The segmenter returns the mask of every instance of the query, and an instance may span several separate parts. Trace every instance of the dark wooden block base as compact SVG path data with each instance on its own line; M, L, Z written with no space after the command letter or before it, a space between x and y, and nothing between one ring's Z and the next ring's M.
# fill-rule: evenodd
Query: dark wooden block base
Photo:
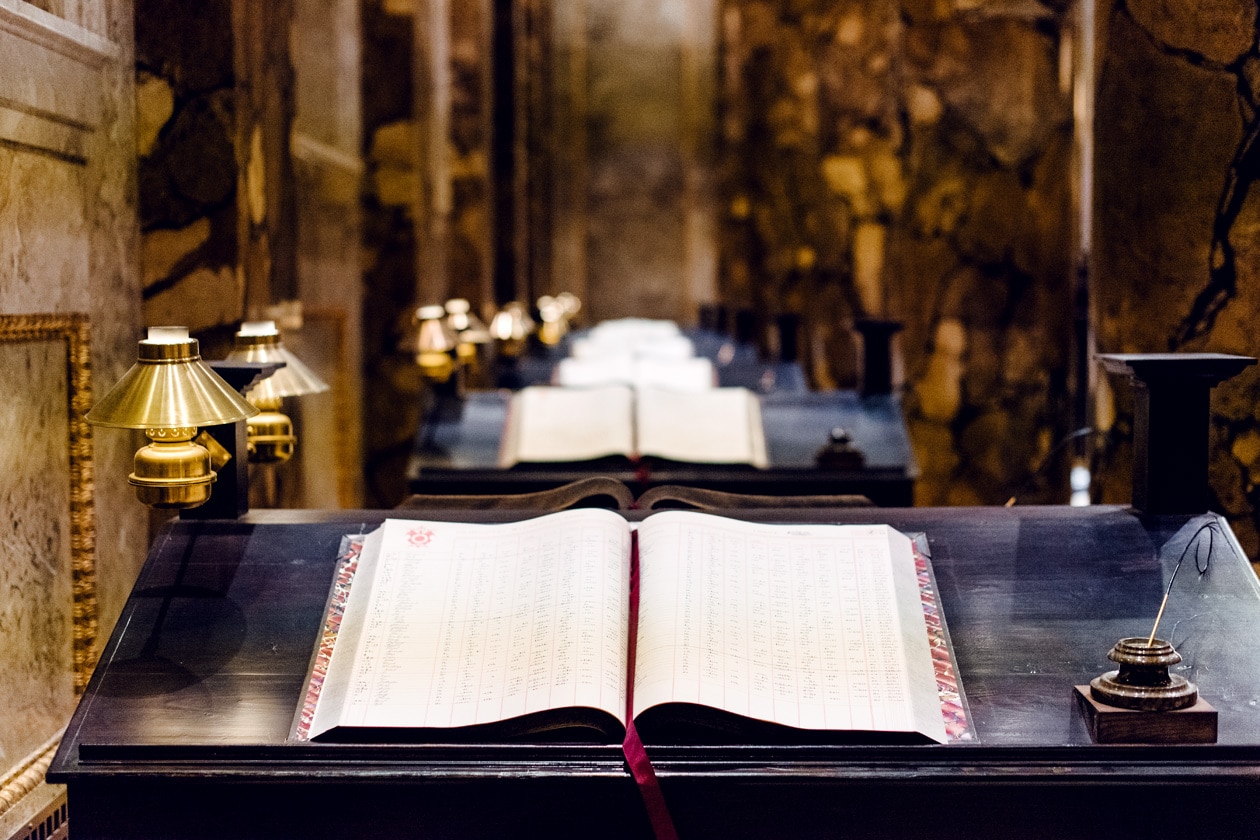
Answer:
M1192 707L1176 711L1156 712L1131 710L1103 704L1093 698L1088 685L1076 685L1073 690L1078 705L1094 743L1112 744L1137 743L1152 744L1215 743L1217 739L1217 711L1200 696Z

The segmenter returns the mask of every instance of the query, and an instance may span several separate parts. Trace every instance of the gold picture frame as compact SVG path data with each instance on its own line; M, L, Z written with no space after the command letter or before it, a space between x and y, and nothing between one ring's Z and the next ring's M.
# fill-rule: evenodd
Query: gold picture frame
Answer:
M93 496L92 440L90 427L83 417L91 406L90 332L88 316L80 313L0 315L0 343L62 342L66 350L67 425L69 462L69 504L72 605L72 640L73 683L76 696L83 693L95 664L95 648L99 627L95 561L96 532Z

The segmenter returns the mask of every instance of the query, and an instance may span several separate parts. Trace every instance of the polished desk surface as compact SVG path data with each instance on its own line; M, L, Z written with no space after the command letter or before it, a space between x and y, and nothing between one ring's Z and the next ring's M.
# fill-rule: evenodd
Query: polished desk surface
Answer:
M649 459L635 466L626 459L605 459L587 464L520 464L506 470L496 466L511 391L474 391L435 420L433 428L422 429L408 467L408 483L413 493L505 494L549 489L591 474L607 475L625 482L636 496L651 486L678 484L752 494L779 495L865 495L881 506L909 506L913 500L913 486L918 472L901 411L900 398L894 395L860 396L854 391L809 392L792 390L767 392L760 397L769 468L734 465L695 465ZM820 469L814 457L836 426L846 429L865 458L864 467L853 469Z
M926 533L977 741L921 746L648 746L682 837L1078 837L1105 831L1107 837L1260 836L1260 586L1224 522L1213 516L1144 518L1120 508L1014 508L790 510L747 512L749 518L888 523L904 531ZM47 776L68 786L75 837L646 836L642 806L616 746L552 745L439 746L296 744L287 740L322 617L342 535L374 527L387 512L256 512L239 521L176 522L157 540ZM1219 744L1165 747L1092 745L1072 701L1071 689L1110 667L1104 655L1117 638L1148 633L1174 565L1194 532L1206 521L1218 522L1206 576L1186 560L1161 627L1185 658L1181 671L1219 711ZM480 512L479 522L521 517L520 512Z

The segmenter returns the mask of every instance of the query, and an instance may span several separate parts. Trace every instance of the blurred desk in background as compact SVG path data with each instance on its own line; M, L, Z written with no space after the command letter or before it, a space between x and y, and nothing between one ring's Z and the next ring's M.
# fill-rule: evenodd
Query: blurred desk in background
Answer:
M854 391L817 392L776 390L761 395L762 417L770 467L763 469L742 465L690 464L647 459L636 463L624 458L560 464L519 464L507 470L496 466L510 395L508 391L472 392L461 402L453 402L433 414L428 427L420 429L407 471L410 491L425 494L498 495L548 490L594 474L622 480L636 496L653 486L674 484L755 495L863 495L879 506L896 507L911 506L917 472L898 397L891 395L861 397ZM826 469L817 466L814 455L828 442L831 429L843 427L866 459L860 468Z

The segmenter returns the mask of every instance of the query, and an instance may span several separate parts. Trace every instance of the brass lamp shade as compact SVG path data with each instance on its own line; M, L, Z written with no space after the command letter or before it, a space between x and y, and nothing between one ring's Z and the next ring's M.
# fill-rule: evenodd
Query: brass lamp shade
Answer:
M486 344L490 342L491 337L487 327L477 315L472 312L470 303L467 299L457 298L446 301L445 310L447 314L446 322L449 327L457 336L460 343L477 344Z
M526 339L535 330L535 323L529 315L523 303L514 300L504 305L503 309L497 312L492 319L489 328L492 338L496 341L500 355L510 358L518 356L524 351Z
M573 320L581 309L581 300L571 292L565 291L558 294L555 299L564 312L567 320Z
M518 301L513 301L504 305L503 309L496 313L490 324L490 333L494 339L505 342L512 341L524 341L535 329L535 323L528 313L524 304Z
M456 298L447 301L445 305L447 326L455 333L457 339L456 354L461 363L471 366L477 365L478 346L487 345L492 341L489 330L482 320L471 309L471 304L467 299Z
M166 328L150 329L150 338L139 342L138 361L101 399L85 416L89 423L102 426L143 429L196 427L232 423L255 415L259 412L201 360L198 340L187 337L186 330L167 333L156 332Z
M457 336L446 321L446 309L441 305L420 306L413 315L412 332L405 340L407 347L414 355L422 374L426 379L436 382L446 382L455 370L453 354L457 346Z
M416 353L435 352L449 352L455 348L457 341L455 331L445 322L446 310L440 304L418 307L414 316L416 331L414 348Z
M274 321L244 322L240 331L235 335L233 348L227 356L227 360L250 362L284 362L285 366L247 390L246 394L250 401L259 404L276 401L282 398L324 392L330 387L285 347Z

